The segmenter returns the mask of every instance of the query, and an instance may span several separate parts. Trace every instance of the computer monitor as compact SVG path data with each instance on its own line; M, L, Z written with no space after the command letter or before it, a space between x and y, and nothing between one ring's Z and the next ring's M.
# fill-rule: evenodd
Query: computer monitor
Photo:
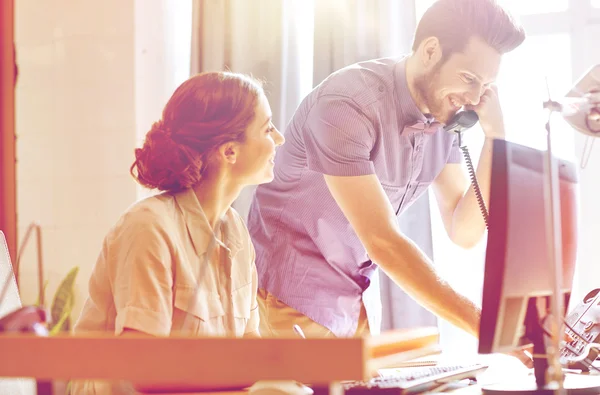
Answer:
M541 325L549 310L549 297L553 295L552 270L549 264L548 231L545 202L545 168L546 152L503 140L494 140L493 151L489 208L489 226L486 256L479 344L479 352L483 354L513 351L522 344L534 343L534 353L545 354L545 335ZM558 165L562 235L561 239L563 265L561 290L567 307L572 285L577 252L578 202L578 173L575 163L558 159ZM540 392L546 384L543 377L548 366L546 358L534 358L536 379L524 386L515 388L515 383L507 383L506 388L500 385L484 389L488 393L525 392ZM588 387L584 384L576 383L575 388ZM565 381L565 387L572 385ZM596 392L600 387L593 387Z
M503 140L494 140L493 151L489 213L489 226L486 256L479 347L480 353L504 352L515 350L524 335L524 322L529 302L532 297L547 297L552 295L553 290L547 243L547 229L549 225L546 220L544 158L545 152ZM576 165L560 159L558 165L561 214L563 270L562 275L564 295L568 296L571 290L576 259L578 182ZM545 312L541 311L542 319Z

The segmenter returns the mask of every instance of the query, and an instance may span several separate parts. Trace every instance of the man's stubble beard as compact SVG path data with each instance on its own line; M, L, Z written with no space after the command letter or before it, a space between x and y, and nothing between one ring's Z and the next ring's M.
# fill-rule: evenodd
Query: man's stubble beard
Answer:
M424 104L429 110L429 114L434 117L436 121L446 124L454 114L444 112L444 104L443 99L437 99L435 95L436 88L439 78L441 65L437 65L434 69L425 75L421 76L415 80L415 90L417 94L417 104Z

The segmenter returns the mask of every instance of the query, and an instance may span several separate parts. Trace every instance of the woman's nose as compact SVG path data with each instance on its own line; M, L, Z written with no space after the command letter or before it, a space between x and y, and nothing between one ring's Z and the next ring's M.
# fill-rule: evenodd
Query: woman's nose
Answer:
M285 138L281 132L277 129L276 128L275 136L274 140L277 146L278 146L282 145L285 141Z

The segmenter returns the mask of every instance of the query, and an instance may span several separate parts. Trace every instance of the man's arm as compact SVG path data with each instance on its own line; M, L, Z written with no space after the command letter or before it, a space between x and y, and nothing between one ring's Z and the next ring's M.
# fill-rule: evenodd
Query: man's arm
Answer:
M464 248L470 248L479 242L485 230L485 224L474 189L461 164L451 163L446 165L442 171L433 182L433 189L447 234L454 243ZM476 171L477 179L486 207L489 208L490 181L491 177L492 147L493 140L486 138L481 153Z
M475 245L480 239L485 229L485 225L473 187L466 188L470 182L459 164L448 164L437 177L433 184L435 193L445 228L449 236L454 243L465 248L469 248ZM502 113L498 97L498 91L496 85L492 85L486 89L478 102L469 107L477 112L480 125L486 137L480 156L476 174L486 208L489 207L489 201L493 138L504 138L505 133Z
M480 312L478 307L465 297L456 292L442 279L437 275L426 255L422 253L416 245L401 233L394 213L390 203L376 175L352 176L333 176L325 175L325 180L332 195L350 223L370 256L393 281L418 302L433 313L477 337L478 336Z

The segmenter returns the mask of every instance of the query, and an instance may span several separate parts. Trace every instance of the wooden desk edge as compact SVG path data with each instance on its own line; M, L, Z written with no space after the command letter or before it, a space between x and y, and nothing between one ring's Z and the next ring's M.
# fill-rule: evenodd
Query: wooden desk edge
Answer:
M261 380L294 380L318 384L328 384L335 381L364 379L367 375L367 351L364 338L334 339L302 339L298 338L256 339L218 338L125 336L117 337L102 334L94 335L61 335L47 338L30 335L2 334L0 338L0 377L28 377L43 380L89 379L128 380L136 382L171 383L181 383L211 386L246 384Z

